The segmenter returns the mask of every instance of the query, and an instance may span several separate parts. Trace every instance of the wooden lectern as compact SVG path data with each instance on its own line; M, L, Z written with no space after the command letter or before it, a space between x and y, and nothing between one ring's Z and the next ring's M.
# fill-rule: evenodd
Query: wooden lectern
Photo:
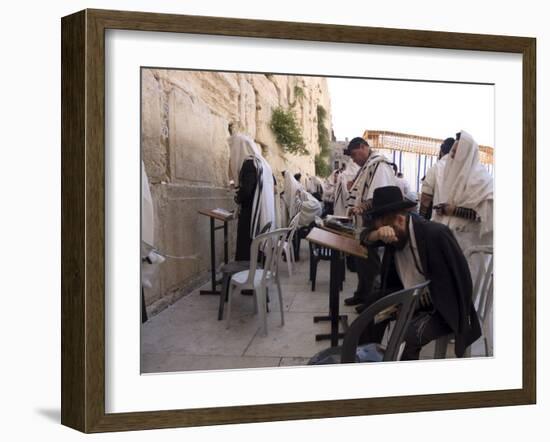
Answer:
M226 212L225 210L211 209L204 209L197 212L210 218L210 250L211 258L211 282L212 286L211 290L201 290L200 294L216 295L221 293L216 288L217 284L216 275L216 258L215 235L215 230L223 229L224 235L224 263L228 264L228 221L234 219L234 216L232 212ZM216 226L215 223L216 220L221 221L223 225Z
M347 316L339 316L339 297L342 274L340 262L342 254L350 255L362 258L367 258L367 249L360 245L359 241L349 236L335 233L319 228L314 228L305 239L313 243L331 250L330 273L329 310L329 315L325 317L318 317L314 318L315 322L322 320L330 320L331 324L331 331L329 335L317 335L316 340L331 339L331 347L338 346L338 340L343 337L343 333L339 333L339 322L341 321L345 332L347 328Z

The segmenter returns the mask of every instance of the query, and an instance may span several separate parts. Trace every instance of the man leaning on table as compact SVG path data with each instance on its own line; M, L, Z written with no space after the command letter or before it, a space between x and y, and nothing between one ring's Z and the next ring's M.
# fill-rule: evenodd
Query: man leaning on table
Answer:
M380 187L374 191L372 207L366 213L366 227L362 235L362 242L371 248L384 243L392 252L387 271L393 265L404 289L408 288L430 279L428 289L422 296L405 337L406 345L401 360L411 360L418 359L421 348L431 341L445 335L453 334L455 338L455 355L462 358L467 347L480 337L481 329L472 299L472 283L468 264L451 230L443 224L429 221L408 210L416 204L403 198L401 191L397 186ZM361 338L361 342L379 342L383 334L384 324L376 329L370 328ZM385 270L383 278L387 275Z
M391 185L396 185L396 179L393 164L383 155L370 148L367 141L360 137L352 138L344 153L350 156L353 161L360 168L351 184L347 203L348 214L357 218L356 227L360 229L363 225L362 221L364 212L369 208L372 202L373 194L376 188ZM353 296L344 300L346 305L369 304L373 295L375 278L380 273L380 261L377 253L369 253L367 259L353 258L354 266L358 276L358 286Z

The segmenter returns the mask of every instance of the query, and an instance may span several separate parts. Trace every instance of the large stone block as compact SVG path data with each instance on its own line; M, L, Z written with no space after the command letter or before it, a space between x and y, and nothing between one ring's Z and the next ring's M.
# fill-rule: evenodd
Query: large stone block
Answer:
M158 80L154 75L154 71L150 69L142 69L141 122L142 126L141 137L142 158L144 159L146 169L150 182L159 182L166 179L167 169L167 153L165 140L167 135L167 123L164 117L165 113L163 109L163 92Z
M207 185L224 186L228 181L229 148L227 142L228 134L228 120L213 113L200 99L191 97L179 89L172 89L170 96L170 119L169 142L172 181L198 185Z
M195 186L165 184L160 186L162 203L159 208L157 217L160 221L158 242L157 247L165 253L174 256L186 256L188 259L177 259L169 258L162 264L159 276L160 283L159 292L164 293L177 291L188 292L209 277L210 265L210 219L206 216L199 214L199 210L221 207L230 210L236 208L233 199L226 188L203 188ZM220 228L215 234L216 242L216 263L221 263L223 259L223 232ZM236 221L230 221L228 225L230 242L229 253L230 258L234 257L234 248L236 232ZM216 220L216 226L222 225Z
M256 141L261 144L263 148L272 151L279 148L274 134L270 127L271 120L273 109L279 106L279 98L275 84L262 74L253 76L253 86L256 97Z
M234 121L237 130L246 133L256 139L256 95L251 82L250 74L239 74L239 84L240 88L239 103L239 116L238 121Z
M238 117L238 100L240 92L239 84L237 74L231 73L179 70L157 70L158 76L173 87L178 89L188 94L189 96L200 99L213 112L228 119L234 119Z

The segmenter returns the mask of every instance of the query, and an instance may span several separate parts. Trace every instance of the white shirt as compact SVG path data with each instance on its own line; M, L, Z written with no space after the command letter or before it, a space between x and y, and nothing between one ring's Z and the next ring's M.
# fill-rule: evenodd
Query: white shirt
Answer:
M408 197L410 193L410 186L407 180L403 177L402 178L396 177L396 182L397 184L400 188L404 197Z
M415 259L421 271L423 271L416 242L412 220L409 220L409 240L403 249L395 251L395 259L397 272L405 289L409 288L426 281L425 276L420 272L415 263Z
M446 155L437 161L433 166L429 168L424 179L422 183L422 187L421 192L429 195L434 196L436 185L437 180L443 180L443 173L447 160L447 155Z

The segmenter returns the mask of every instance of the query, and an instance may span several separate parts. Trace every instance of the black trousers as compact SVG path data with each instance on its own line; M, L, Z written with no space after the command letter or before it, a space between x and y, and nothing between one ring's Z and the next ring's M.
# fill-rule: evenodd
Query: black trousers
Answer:
M420 352L422 347L432 341L453 332L442 316L436 311L430 311L428 312L418 312L413 318L406 332L405 339L405 348L400 360L418 360Z
M236 246L235 261L250 261L250 249L252 241L250 233L252 213L252 206L241 206L237 226L237 235Z
M420 352L423 346L434 340L453 332L443 318L437 311L418 311L413 317L405 334L405 348L402 355L401 360L418 360ZM389 319L378 324L370 323L359 338L359 344L376 343L381 343L383 337L386 329L390 322Z
M144 290L142 286L141 288L141 322L143 323L147 321L148 319L148 317L145 304L144 295Z
M381 267L381 263L379 257L377 248L372 248L368 247L368 256L365 260L364 258L353 257L355 269L358 277L358 285L354 295L355 297L363 299L365 304L369 305L378 299L375 295L373 298L373 288L376 276L380 273Z

